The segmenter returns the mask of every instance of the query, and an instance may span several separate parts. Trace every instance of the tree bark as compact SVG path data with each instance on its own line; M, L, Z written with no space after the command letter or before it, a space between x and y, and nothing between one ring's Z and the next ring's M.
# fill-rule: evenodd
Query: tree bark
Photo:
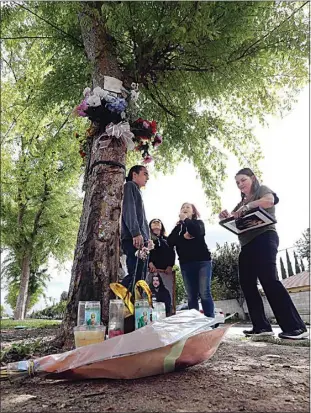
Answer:
M14 313L14 319L21 320L25 319L24 318L25 312L28 293L28 289L30 273L30 259L29 254L26 253L23 258L22 261L22 270L20 288L15 310Z
M27 296L24 312L24 317L22 318L26 318L27 311L29 307L31 298L31 294L29 292L28 290Z
M67 348L73 346L73 328L77 323L78 301L100 301L102 321L106 326L109 318L109 301L113 296L108 284L117 281L119 266L119 253L120 235L119 224L125 172L122 167L100 164L94 165L99 161L113 161L125 165L126 147L115 142L111 143L108 148L99 149L99 136L104 130L97 130L94 136L89 141L90 152L88 166L85 179L85 195L70 283L68 301L62 325L58 339L60 344ZM93 81L93 87L104 87L104 76L111 76L122 80L122 76L115 56L104 29L104 25L97 7L93 2L84 2L80 20L84 44L87 55L94 68Z

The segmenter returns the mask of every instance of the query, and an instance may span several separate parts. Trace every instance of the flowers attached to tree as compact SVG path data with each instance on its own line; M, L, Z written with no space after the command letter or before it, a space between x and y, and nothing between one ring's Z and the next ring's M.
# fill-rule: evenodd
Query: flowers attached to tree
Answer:
M121 80L105 76L104 85L104 89L98 86L92 89L88 87L84 89L83 94L84 98L74 111L75 115L88 118L93 122L92 124L96 129L101 131L101 144L97 145L97 149L103 149L113 142L121 142L126 145L127 149L134 149L141 152L144 164L150 163L153 159L149 152L150 145L154 148L158 147L162 142L163 138L157 131L157 124L155 120L151 121L139 118L133 122L135 107L135 103L139 97L138 84L133 82L129 89L123 88ZM86 154L82 149L80 153L83 158Z
M134 133L135 137L133 140L137 143L135 150L142 152L143 161L145 164L153 161L152 157L149 153L150 144L155 148L161 144L163 139L161 135L157 131L157 125L156 121L150 121L140 118L133 122L131 130Z

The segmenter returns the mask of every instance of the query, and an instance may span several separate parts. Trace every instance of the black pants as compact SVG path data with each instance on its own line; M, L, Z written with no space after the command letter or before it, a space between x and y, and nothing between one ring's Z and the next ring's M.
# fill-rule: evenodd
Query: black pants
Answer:
M258 278L277 321L283 332L290 332L297 329L306 328L294 305L287 291L278 278L276 263L276 258L279 241L278 235L274 230L270 230L258 236L249 243L242 247L239 259L239 272L240 284L245 297L249 312L250 317L255 331L263 329L271 330L271 326L265 315L264 310L263 302L257 286L257 280Z
M142 279L145 279L146 277L147 262L137 258L134 254L138 251L133 245L133 240L132 239L128 240L122 240L122 249L126 257L126 262L128 273L123 279L121 283L123 285L128 289L132 290L136 282Z

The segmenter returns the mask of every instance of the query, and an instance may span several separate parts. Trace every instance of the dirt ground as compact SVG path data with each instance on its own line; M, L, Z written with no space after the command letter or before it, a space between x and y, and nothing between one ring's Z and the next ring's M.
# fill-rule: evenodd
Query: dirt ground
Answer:
M225 338L214 355L209 361L185 370L164 375L129 381L115 380L94 380L74 382L58 381L35 378L19 383L1 382L1 412L97 412L101 411L120 412L238 412L309 412L309 347L287 346L253 341L249 339L233 339ZM2 332L2 345L27 339L45 337L47 344L52 339L55 330L47 329Z

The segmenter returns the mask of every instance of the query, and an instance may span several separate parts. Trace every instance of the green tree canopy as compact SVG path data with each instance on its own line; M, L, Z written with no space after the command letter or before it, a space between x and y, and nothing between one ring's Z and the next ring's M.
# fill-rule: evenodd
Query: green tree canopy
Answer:
M41 106L35 103L47 73L49 56L41 48L39 42L32 42L9 56L6 51L3 65L2 98L2 120L1 125L2 147L1 157L2 193L1 214L2 224L2 246L8 255L7 268L4 264L4 274L9 287L7 301L15 310L19 296L23 303L23 309L19 311L18 318L23 317L26 309L32 306L44 292L47 279L44 268L47 264L50 256L62 261L71 257L75 243L82 203L77 187L81 173L81 159L78 154L79 144L74 135L75 130L79 131L79 123L70 116L71 112L64 106L49 106L49 95L45 96L46 103ZM28 288L22 281L28 279Z
M208 198L215 208L219 206L217 195L225 175L226 155L228 150L236 155L242 164L249 161L254 167L261 155L257 141L252 132L255 119L264 122L265 113L282 113L290 108L296 94L307 81L308 65L308 16L305 10L308 3L240 2L90 2L83 8L80 2L34 2L3 7L3 27L4 49L14 64L24 48L41 48L47 57L40 62L35 50L30 58L43 75L43 81L34 94L34 100L39 107L43 107L48 95L49 106L62 105L68 109L78 104L83 88L91 85L91 74L93 69L86 58L79 20L86 12L102 25L110 40L112 52L116 55L125 83L138 82L141 86L141 95L138 114L158 121L164 133L164 143L158 150L156 160L157 166L166 169L182 159L190 159L198 171ZM28 58L23 64L29 65Z

